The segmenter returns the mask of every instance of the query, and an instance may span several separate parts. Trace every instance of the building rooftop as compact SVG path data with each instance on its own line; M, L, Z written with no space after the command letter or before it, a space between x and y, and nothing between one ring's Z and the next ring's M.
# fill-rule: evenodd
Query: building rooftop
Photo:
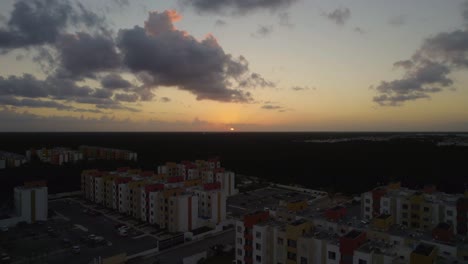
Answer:
M435 247L436 246L420 243L412 252L420 255L429 256L434 251Z
M353 230L349 232L343 237L348 238L354 239L357 238L360 234L361 236L362 232L357 230Z

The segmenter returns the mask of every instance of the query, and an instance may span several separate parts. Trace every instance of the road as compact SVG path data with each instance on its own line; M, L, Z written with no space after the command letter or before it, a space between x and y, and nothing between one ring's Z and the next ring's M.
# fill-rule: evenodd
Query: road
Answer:
M233 244L235 240L235 231L232 229L220 234L216 235L212 237L207 238L200 241L193 242L169 249L163 252L157 253L150 257L142 259L137 259L127 262L130 264L153 264L158 259L160 264L177 264L182 263L182 259L189 256L208 250L215 245L222 244L226 245L229 244Z

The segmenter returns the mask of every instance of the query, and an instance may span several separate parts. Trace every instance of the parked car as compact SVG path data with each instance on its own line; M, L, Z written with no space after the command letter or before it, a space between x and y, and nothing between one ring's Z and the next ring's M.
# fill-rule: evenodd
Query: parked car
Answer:
M79 245L74 245L72 248L72 252L76 254L79 254L81 251L81 249Z
M6 232L10 229L6 226L2 226L1 229L2 232Z

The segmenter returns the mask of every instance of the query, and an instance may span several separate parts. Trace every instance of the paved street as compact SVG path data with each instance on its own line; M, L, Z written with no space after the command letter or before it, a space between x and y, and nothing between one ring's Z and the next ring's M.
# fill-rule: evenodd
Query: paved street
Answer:
M182 263L182 259L189 256L208 250L212 247L219 244L227 245L229 244L233 245L235 238L235 231L232 229L220 234L216 235L212 237L204 239L204 240L186 244L158 253L157 255L146 258L140 259L136 259L127 263L134 264L149 264L158 263L157 261L158 259L160 264L177 264Z

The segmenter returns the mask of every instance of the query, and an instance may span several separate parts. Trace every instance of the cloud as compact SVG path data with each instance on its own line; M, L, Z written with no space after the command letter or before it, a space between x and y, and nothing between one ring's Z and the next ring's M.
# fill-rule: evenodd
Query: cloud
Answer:
M102 113L102 111L94 109L87 109L77 108L64 104L54 101L49 101L33 99L19 99L15 97L9 96L0 96L0 105L5 106L21 107L36 108L50 108L64 111L83 112L98 113Z
M347 21L351 18L351 12L349 8L339 8L331 12L324 15L330 20L334 22L338 25L341 26L345 25Z
M132 87L132 84L128 81L122 78L120 75L112 73L107 75L101 79L101 86L107 89L113 89L117 90L118 89L127 90Z
M83 32L79 32L75 34L66 34L60 37L56 47L60 55L61 66L58 71L61 75L73 77L79 77L83 76L90 77L94 77L95 73L102 71L107 71L118 68L120 65L120 59L115 47L114 41L109 37L101 35L92 35Z
M161 97L160 100L161 102L166 103L171 102L171 99L167 97Z
M421 46L410 59L398 61L394 63L394 67L402 68L404 72L403 78L391 81L382 81L375 89L377 93L373 100L381 105L387 105L396 106L401 105L405 102L425 98L429 98L433 94L442 92L446 90L453 90L451 87L454 82L450 77L451 73L456 70L468 70L468 29L459 29L449 32L442 32L426 39ZM462 16L465 16L465 10L462 10ZM468 6L468 0L464 3Z
M261 38L269 36L273 31L273 26L269 25L259 25L255 33L252 33L251 36L254 37Z
M291 90L296 91L300 92L299 91L315 90L315 89L313 86L312 88L307 86L295 86L291 87Z
M376 91L380 94L374 97L374 102L384 106L398 106L405 102L425 98L430 98L430 94L441 92L443 89L452 85L453 81L446 76L451 72L448 66L434 62L428 61L424 62L418 62L418 64L408 69L404 78L389 82L383 81L376 87Z
M404 14L396 16L395 17L391 17L388 21L389 24L395 27L400 27L406 24L408 19L407 15L402 15Z
M263 109L270 110L277 110L282 108L281 106L271 105L267 104L265 106L264 104L261 108Z
M138 94L134 93L129 93L131 94L125 93L116 93L115 95L115 99L118 101L131 102L135 102L139 100L139 98Z
M226 54L215 38L211 35L207 35L203 40L199 41L186 32L176 29L173 22L179 20L181 16L173 11L151 12L144 28L137 26L131 29L119 30L118 46L123 55L123 62L128 69L137 74L143 73L142 79L146 87L173 86L196 95L197 100L212 100L224 102L252 102L251 94L238 88L240 83L246 83L250 85L258 84L262 78L259 74L250 72L247 60L241 56L235 59L231 54ZM163 21L156 26L152 21Z
M222 27L227 25L227 22L221 19L217 19L215 22L215 26Z
M18 0L15 4L7 24L5 28L0 28L0 50L6 52L12 49L20 48L24 48L37 45L52 44L61 36L69 24L73 23L76 26L82 24L88 27L101 26L97 24L103 22L96 14L86 9L78 3L78 6L73 5L67 0Z
M197 11L201 13L213 13L224 14L239 15L243 15L257 11L264 10L275 12L276 11L287 8L299 0L247 0L249 1L241 0L215 0L217 1L209 0L180 0L179 2L186 6L191 6Z

